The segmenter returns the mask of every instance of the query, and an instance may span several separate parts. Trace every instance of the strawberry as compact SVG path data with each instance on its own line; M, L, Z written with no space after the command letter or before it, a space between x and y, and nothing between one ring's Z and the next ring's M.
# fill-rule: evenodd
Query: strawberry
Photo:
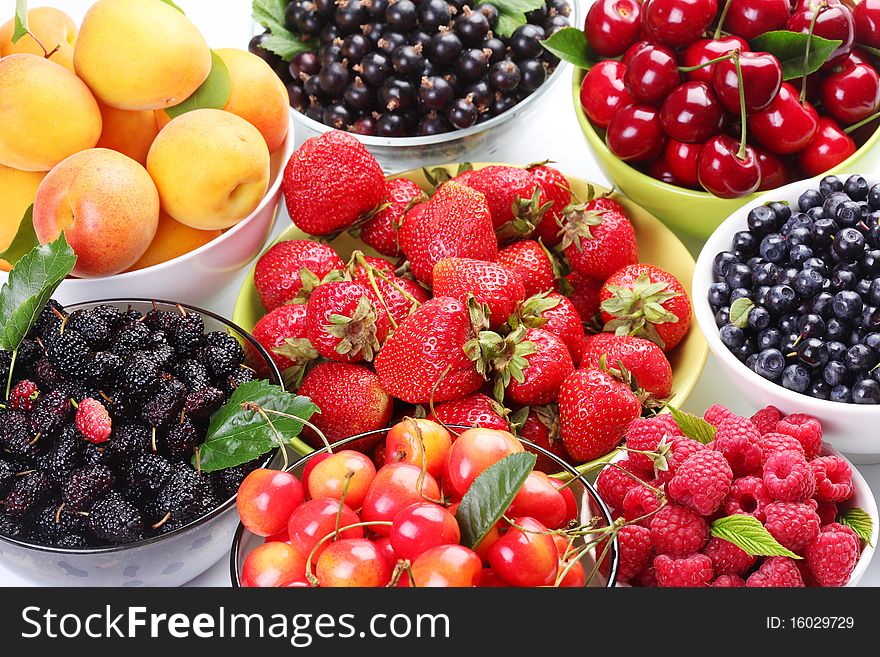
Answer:
M518 319L528 327L540 328L557 336L565 345L575 366L579 363L583 347L584 331L580 316L570 300L557 292L536 295L526 300L519 310Z
M670 395L673 381L671 367L664 353L657 344L641 338L628 336L619 336L609 333L602 333L597 335L589 336L585 339L581 362L581 367L598 367L604 354L608 367L617 367L618 360L633 376L638 386L657 399L667 399Z
M393 408L393 401L382 388L375 373L363 365L329 361L318 364L306 374L298 391L299 395L309 397L322 411L312 416L311 420L331 442L369 431L387 427ZM345 449L367 450L378 440L378 436L347 444ZM316 448L324 445L314 431L304 427L302 437Z
M497 240L493 232L491 215L484 196L468 187L450 181L442 185L428 203L417 205L405 215L399 233L399 240L402 251L410 261L412 273L421 282L431 285L434 264L447 257L461 257L495 262L497 258Z
M478 427L508 431L510 426L505 418L507 411L499 404L483 393L474 393L459 399L445 402L437 405L427 419L440 422L446 425L457 425L469 427Z
M290 216L294 224L305 232L314 235L331 235L351 227L377 209L385 199L385 180L380 166L359 141L348 132L330 131L320 136L308 139L292 156L285 169L281 186Z
M564 214L561 246L572 269L595 279L603 280L620 268L638 261L637 243L633 227L624 213L615 209L608 204L608 199L592 199L586 204L570 207Z
M435 264L433 272L433 294L439 297L452 297L464 302L469 294L473 294L478 303L489 305L490 313L490 328L497 328L506 322L517 306L525 297L525 290L520 276L515 272L499 264L465 258L446 258Z
M688 332L691 322L691 306L687 293L679 281L671 274L655 266L646 264L637 264L624 267L607 279L600 293L602 316L606 331L613 331L620 335L630 335L650 339L667 352L675 347Z
M540 243L532 240L520 240L498 251L498 262L508 268L518 273L522 279L525 290L526 297L553 290L558 290L556 265L551 255Z
M306 278L321 279L332 271L344 268L344 263L330 246L307 240L287 240L275 244L260 257L254 270L254 284L267 311L272 310L296 297L303 287L302 269L308 270L311 275Z
M423 305L399 324L375 359L374 364L384 390L393 396L409 403L419 404L457 399L477 390L484 382L484 377L478 372L476 363L465 351L465 347L483 326L483 318L473 323L471 314L480 315L475 303L467 305L455 299L444 297L436 297Z
M381 210L360 227L359 237L366 244L385 256L398 257L401 253L398 241L398 229L406 210L420 199L426 198L420 187L411 180L404 178L397 178L387 181L385 190L387 207Z
M539 180L529 170L505 165L492 165L470 173L464 179L465 183L460 176L456 181L484 194L492 217L493 227L502 235L509 237L530 234L549 207Z
M577 461L588 461L604 455L620 443L630 422L641 415L641 405L630 388L606 372L596 369L583 369L576 371L567 378L560 389L558 402L560 417L561 435L568 453Z
M584 323L591 323L600 310L600 303L599 298L603 281L598 281L578 272L573 272L565 277L572 289L568 296Z
M531 407L527 408L527 415L522 425L517 431L517 435L547 450L563 460L567 461L571 460L560 435L558 407L554 404L545 406ZM559 466L551 459L544 455L538 454L535 469L549 474L559 471Z
M391 274L385 274L385 278L374 272L373 279L377 287L374 291L367 270L361 267L356 272L355 279L371 290L374 298L378 299L377 307L383 309L392 321L392 326L399 324L422 304L429 300L431 294L416 282L409 279L395 276Z
M534 345L534 351L524 356L527 364L519 369L519 373L514 372L506 388L506 395L514 402L525 405L541 405L556 401L560 387L565 379L574 371L574 366L569 352L564 342L554 334L542 329L530 328L525 332L525 340Z
M313 292L308 301L306 321L307 337L318 353L328 359L349 362L364 360L371 361L390 330L390 322L385 311L374 297L372 290L358 282L347 281L320 284Z
M252 334L254 338L269 354L282 372L295 367L301 367L318 356L317 352L306 337L306 322L307 306L303 304L290 304L280 306L261 318L254 327Z
M542 164L537 164L527 168L538 181L542 189L545 199L552 204L536 226L534 236L549 246L554 246L561 241L560 226L565 209L572 203L572 196L568 180L563 174L556 169Z

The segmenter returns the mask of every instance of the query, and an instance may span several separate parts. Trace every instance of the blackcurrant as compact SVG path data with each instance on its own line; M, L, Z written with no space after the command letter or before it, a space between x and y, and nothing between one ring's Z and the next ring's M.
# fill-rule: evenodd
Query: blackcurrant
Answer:
M444 0L423 0L418 9L418 16L421 27L425 30L432 33L435 32L442 26L448 25L451 19L451 15L448 3Z
M343 41L342 48L343 56L353 64L361 61L365 55L373 49L373 45L367 36L361 33L356 33L346 36Z
M380 101L385 108L393 112L410 108L415 104L417 96L415 86L408 80L395 77L387 79L382 85L380 89ZM381 120L378 132L382 133ZM396 121L392 124L396 125Z
M430 52L430 57L435 64L442 66L446 66L452 64L462 52L463 45L459 37L454 32L440 32L432 37Z
M514 90L519 84L521 78L521 74L517 65L512 60L506 59L491 66L489 70L489 80L492 87L497 90L503 92L508 92Z
M405 118L400 114L393 112L386 112L380 116L377 122L376 129L376 134L380 136L391 137L402 137L407 135L407 123Z
M469 47L474 47L481 43L486 37L490 29L489 22L485 15L480 12L474 12L468 9L455 18L453 29L457 33L463 44Z
M395 50L392 56L392 66L397 74L404 77L409 77L420 74L423 68L424 60L421 46L404 45Z
M455 71L459 78L464 81L474 81L482 77L488 68L488 56L486 52L476 49L469 49L463 51L455 63Z
M441 111L453 100L454 91L451 85L443 78L438 76L422 78L418 94L420 103L426 108L430 110Z
M545 33L544 29L537 25L527 24L517 28L512 35L509 42L510 48L514 56L518 59L535 58L540 56L544 51L540 41L545 38Z
M547 69L544 63L536 59L525 59L519 62L519 66L521 74L520 88L529 91L535 91L547 80Z
M349 81L349 72L347 67L343 64L339 62L332 62L324 65L318 76L319 85L322 91L331 96L336 96L342 93L343 90Z
M388 5L385 14L386 23L393 29L403 32L409 31L415 26L418 16L416 4L409 0L398 0Z
M450 124L458 129L464 129L470 127L476 122L478 113L477 109L472 101L466 98L457 98L451 103L447 111L447 118Z
M391 72L392 69L390 57L384 53L375 51L367 54L361 63L362 70L361 73L365 81L373 86L377 86L381 85Z

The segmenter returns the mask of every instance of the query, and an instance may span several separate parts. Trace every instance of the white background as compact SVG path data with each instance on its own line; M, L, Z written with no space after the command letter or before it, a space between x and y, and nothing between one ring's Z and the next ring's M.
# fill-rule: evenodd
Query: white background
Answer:
M566 73L543 100L539 110L528 116L517 139L500 145L495 158L500 161L523 164L546 159L552 159L562 171L585 179L607 184L607 180L598 168L586 146L575 118L570 90L570 78ZM202 31L211 47L232 47L245 48L253 31L249 0L175 0ZM716 362L711 355L697 387L685 405L687 409L700 414L712 403L722 403L735 412L748 416L754 412L728 383ZM246 272L242 271L241 276L231 285L203 303L206 307L227 317L231 316L237 292ZM229 586L228 561L224 558L194 581L190 585ZM51 5L63 10L79 23L91 0L32 0L30 6ZM858 467L875 491L880 490L880 465ZM880 586L880 559L875 559L863 580L862 585ZM13 573L0 567L0 585L10 586L27 584ZM14 14L14 0L0 0L0 25ZM282 203L273 238L288 226L289 219ZM693 253L698 254L700 244L692 240L685 240ZM880 152L873 162L880 159Z

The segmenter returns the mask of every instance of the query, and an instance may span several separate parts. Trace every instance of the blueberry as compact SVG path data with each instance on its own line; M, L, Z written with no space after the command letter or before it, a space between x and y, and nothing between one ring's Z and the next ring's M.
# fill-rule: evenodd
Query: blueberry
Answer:
M880 248L880 225L875 225L870 227L866 239L867 243L873 248Z
M808 338L820 338L824 336L826 328L825 322L821 316L811 313L800 316L798 320L798 329L801 335Z
M831 386L824 381L821 377L817 376L812 379L812 380L806 392L809 396L820 399L828 399L831 391Z
M864 218L864 222L868 228L872 228L876 226L880 225L880 211L871 209L869 205L869 210L871 210Z
M775 328L769 328L760 332L757 337L757 346L759 350L763 350L773 348L777 348L781 342L781 334L779 330Z
M833 296L831 293L822 291L812 300L812 312L826 319L832 315L832 308Z
M880 249L872 249L865 252L860 262L861 266L861 271L864 276L872 279L880 273Z
M829 398L832 401L844 403L852 403L852 397L850 388L844 385L839 385L832 388Z
M829 317L826 322L826 338L830 340L841 341L847 337L849 330L848 326L837 317Z
M748 231L739 231L733 236L732 247L733 252L742 257L748 257L755 253L758 242L754 234Z
M751 341L747 340L746 342L738 347L731 349L731 351L735 357L737 357L740 361L745 362L755 351L755 344Z
M785 368L785 358L780 350L773 348L768 348L759 352L758 357L755 364L754 371L761 376L770 380L775 380L779 378Z
M863 379L852 386L852 398L854 403L859 404L876 404L880 403L880 384L876 381L872 379Z
M871 288L872 282L870 279L859 279L856 284L854 290L858 295L864 299L870 295Z
M796 244L790 246L789 253L789 263L795 267L802 267L806 261L813 258L814 256L813 250L808 246L804 244Z
M869 186L866 180L861 175L854 174L847 179L843 186L843 190L851 198L856 201L863 201L868 198L869 190Z
M771 288L767 299L768 305L768 309L771 313L778 314L786 312L795 307L797 296L795 291L792 287L782 284Z
M852 290L856 287L857 278L851 271L841 268L836 268L830 279L830 290L836 293L843 290Z
M864 336L862 343L874 351L880 353L880 333L876 332L871 332Z
M752 209L747 216L747 223L750 231L759 237L774 231L783 223L775 212L768 206L759 206Z
M731 288L725 283L721 282L711 284L709 288L707 297L710 304L715 308L729 303Z
M854 262L862 257L865 247L865 237L860 231L854 228L844 228L837 234L832 247L835 254L844 262Z
M720 328L725 325L729 323L729 307L725 306L719 309L715 314L716 325Z
M825 281L825 279L817 269L804 269L798 273L793 285L795 292L803 298L812 298L820 292Z
M848 378L849 373L843 363L836 361L829 361L824 367L822 374L823 378L829 385L834 386L844 383Z
M869 206L872 210L880 210L880 184L875 184L869 189L867 197L867 201Z
M745 365L750 369L754 371L756 362L758 358L758 354L753 353L745 360Z
M798 199L798 207L803 213L810 208L822 205L824 200L821 193L815 189L810 189L801 194Z
M823 277L827 276L828 268L824 260L818 257L811 257L802 263L802 269L812 269L818 271Z
M854 227L862 220L862 211L860 205L853 201L848 200L842 203L837 207L837 211L835 217L838 224L844 227Z
M755 307L750 312L748 318L748 324L751 329L757 331L762 331L770 327L771 317L768 311L761 307Z
M787 202L775 201L765 205L772 210L776 216L779 223L781 224L791 217L792 212L791 207Z
M713 271L717 280L723 279L732 265L740 262L739 257L730 252L725 251L717 254L713 262Z
M844 184L837 176L831 175L827 175L819 182L819 190L823 196L827 197L836 192L842 192L844 189Z
M872 280L870 289L868 295L867 302L875 306L880 306L880 278L876 278Z
M836 317L843 319L850 320L854 319L860 315L863 308L863 303L861 298L858 294L851 290L841 290L835 294L832 304L832 309Z
M737 348L744 344L746 339L745 332L740 328L732 324L728 324L720 328L720 337L723 344L732 350Z
M799 334L799 325L798 316L793 313L787 313L778 318L777 327L784 333Z
M823 202L823 209L826 216L830 218L837 218L837 211L840 205L851 200L845 193L837 192L829 195Z
M874 306L865 306L861 315L861 328L865 331L875 331L880 330L880 310Z
M828 361L828 353L826 344L821 340L817 338L807 338L799 343L796 350L797 358L804 364L810 367L817 367L825 365Z
M778 268L774 263L764 262L752 269L752 281L755 286L763 286L771 283L775 283L776 277L778 272Z
M831 246L834 238L839 228L836 222L831 219L824 218L815 221L811 230L814 248L825 248Z
M746 261L746 263L753 272L757 268L765 263L764 259L759 256L753 256Z
M791 333L789 334L783 334L779 348L784 354L791 354L796 348L797 344L799 344L800 338L799 334L795 333Z
M877 356L870 348L863 344L856 344L849 348L844 359L844 363L849 370L854 372L868 370L876 364Z
M736 263L730 267L724 279L731 289L745 287L749 289L752 285L751 269L746 265L742 263Z
M800 227L790 231L787 240L791 246L802 244L809 246L811 246L813 238L812 230L805 227Z
M826 218L823 208L820 206L819 206L808 209L805 214L811 219L815 222L815 221Z
M741 287L732 290L729 298L731 304L735 301L740 298L747 298L752 299L754 293L748 288Z
M793 364L786 367L782 373L782 386L795 392L805 393L810 383L810 376L807 369L803 365L797 364Z
M792 286L800 270L792 267L778 270L777 279L777 285L783 285Z
M754 299L755 303L759 306L766 307L769 294L771 288L767 285L763 285L756 288L755 293Z
M804 213L800 212L793 215L785 222L779 232L787 237L791 232L797 229L802 228L812 229L812 226L815 219L808 213Z

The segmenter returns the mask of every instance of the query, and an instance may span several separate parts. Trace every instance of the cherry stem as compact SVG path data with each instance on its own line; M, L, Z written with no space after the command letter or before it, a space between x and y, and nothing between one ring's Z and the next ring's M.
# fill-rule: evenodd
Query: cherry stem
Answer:
M682 66L678 67L679 72L687 73L702 69L720 62L727 61L732 58L732 54L729 53L696 65L686 67Z
M817 7L812 16L806 42L803 73L802 80L802 86L799 99L802 104L806 101L807 87L807 81L809 74L809 58L815 25L819 16L828 6L826 0L822 0Z
M847 134L851 134L860 128L880 118L880 112L878 112L844 129L843 132Z
M333 454L332 446L325 434L315 425L307 420L290 414L275 410L269 409L265 409L255 402L243 402L241 407L245 410L251 410L259 413L276 415L282 417L294 420L312 429L317 434L324 444L328 454Z
M732 0L727 0L725 5L720 16L718 24L712 38L716 40L720 38L727 15L732 4Z
M256 408L250 409L256 411L266 422L270 428L274 439L282 453L283 457L283 470L286 470L290 466L284 438L278 430L263 408L257 405ZM155 429L152 436L155 441ZM153 442L155 452L155 442L154 443Z
M341 522L343 509L345 508L345 500L351 479L354 477L355 472L351 470L347 470L344 477L344 481L337 512L335 526L335 533L337 538Z
M13 351L9 368L9 373L7 379L6 390L6 394L5 398L8 402L10 396L12 379L17 357L18 349L13 350Z
M389 521L366 521L356 523L339 528L321 538L313 547L309 553L307 558L305 575L306 579L311 586L318 587L318 579L311 571L311 564L319 547L338 534L348 530L360 527L379 526L392 526L393 523Z
M741 161L746 161L747 137L747 118L745 102L745 94L741 62L741 55L738 49L733 52L732 56L736 68L740 103L741 125L741 135L740 146L736 156Z

